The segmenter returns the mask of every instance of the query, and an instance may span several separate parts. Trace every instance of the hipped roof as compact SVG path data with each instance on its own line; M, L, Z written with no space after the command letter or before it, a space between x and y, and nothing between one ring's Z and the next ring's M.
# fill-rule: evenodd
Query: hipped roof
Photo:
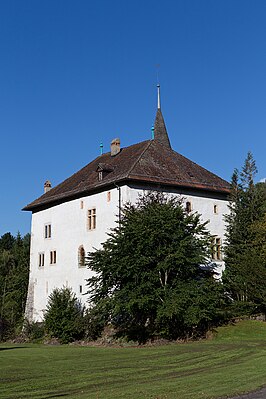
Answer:
M170 186L188 188L222 193L226 194L229 193L229 184L224 180L200 166L178 153L160 143L155 140L149 140L124 148L115 156L111 156L110 152L103 154L95 159L79 171L25 207L23 210L36 211L44 207L49 207L65 201L83 196L88 195L96 190L104 190L105 187L130 182L149 183L153 183L165 186ZM97 170L100 163L108 164L113 167L113 171L110 171L100 182Z
M121 149L119 153L112 157L110 152L103 154L95 159L79 171L22 209L33 212L53 206L60 203L91 194L97 191L102 191L108 188L132 182L154 186L170 186L178 188L183 188L194 189L224 194L228 194L230 188L229 183L183 156L172 149L160 107L158 108L155 120L154 133L154 140L144 141ZM99 181L99 170L105 170L106 172Z

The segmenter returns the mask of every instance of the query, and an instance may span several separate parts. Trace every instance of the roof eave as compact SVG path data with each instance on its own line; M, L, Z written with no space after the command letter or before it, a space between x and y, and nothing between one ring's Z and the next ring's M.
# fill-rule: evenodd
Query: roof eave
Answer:
M160 178L155 179L157 178L151 177L153 178L147 177L134 175L130 175L128 180L134 180L153 183L170 186L172 187L176 186L177 187L192 188L209 191L215 192L219 192L227 194L230 194L230 188L224 187L218 187L214 185L203 184L190 182L186 182L182 181L178 182L175 180L168 179L167 181Z
M79 191L74 192L64 193L61 197L59 196L53 197L36 204L30 204L23 208L22 207L22 211L28 211L37 212L40 210L48 208L66 202L99 192L101 192L115 185L128 182L148 183L163 186L183 188L189 188L211 192L217 193L221 193L225 195L230 195L230 188L224 187L219 187L211 185L189 182L179 182L170 179L166 181L159 178L144 176L134 175L132 174L116 180L106 182L102 184Z

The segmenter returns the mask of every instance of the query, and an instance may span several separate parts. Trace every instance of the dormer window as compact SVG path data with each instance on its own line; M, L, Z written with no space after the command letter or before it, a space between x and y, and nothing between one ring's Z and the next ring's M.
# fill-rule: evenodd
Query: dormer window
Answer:
M101 181L110 173L115 169L110 165L102 163L99 163L96 171L98 172L98 180Z

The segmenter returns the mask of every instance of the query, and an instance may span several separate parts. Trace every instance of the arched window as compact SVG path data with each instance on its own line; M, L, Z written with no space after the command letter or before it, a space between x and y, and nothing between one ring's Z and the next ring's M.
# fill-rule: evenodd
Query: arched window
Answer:
M78 250L78 263L79 267L84 267L85 265L85 251L83 246L80 246Z
M189 213L192 211L192 205L190 201L187 201L185 207L186 212Z

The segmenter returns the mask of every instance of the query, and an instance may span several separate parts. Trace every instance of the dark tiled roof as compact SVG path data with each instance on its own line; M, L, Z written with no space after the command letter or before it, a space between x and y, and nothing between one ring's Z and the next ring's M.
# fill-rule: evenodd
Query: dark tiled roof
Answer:
M163 144L155 136L155 140L146 141L124 148L115 156L111 156L110 152L102 155L98 157L79 171L25 207L24 210L29 210L36 211L46 207L91 193L97 190L104 190L105 187L119 183L131 182L150 183L195 189L204 190L226 194L229 192L229 184L224 180L181 155L171 149L170 144ZM102 165L108 165L107 172L101 181L99 181L99 164L101 169ZM165 129L168 141L169 141L167 133Z

